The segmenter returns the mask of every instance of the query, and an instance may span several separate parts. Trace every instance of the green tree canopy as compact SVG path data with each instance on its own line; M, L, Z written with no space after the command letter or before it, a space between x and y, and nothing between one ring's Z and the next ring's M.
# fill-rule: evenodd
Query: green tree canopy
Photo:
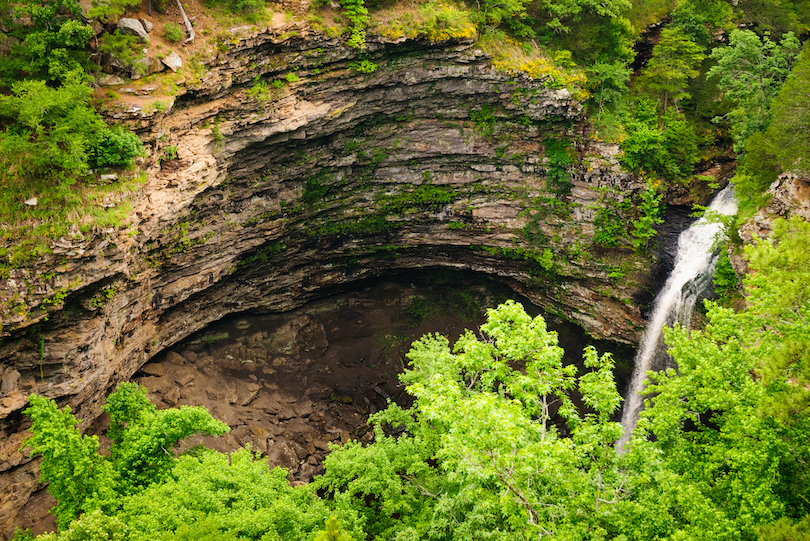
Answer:
M106 408L113 421L113 448L109 457L98 454L98 436L82 436L76 427L77 422L69 407L59 411L54 401L35 395L30 398L30 407L24 411L32 420L31 436L22 443L43 457L40 467L43 481L49 481L49 491L57 501L54 513L61 528L67 528L81 513L101 509L117 509L123 495L135 493L151 484L165 481L173 462L173 456L166 451L179 441L194 434L220 435L230 430L227 426L211 417L204 408L185 406L179 409L157 411L146 398L145 390L132 383L122 383L117 391L112 394Z
M773 121L767 131L767 139L781 171L797 170L805 173L810 170L810 49L805 46L794 68L772 104Z
M39 79L62 82L85 72L89 65L89 54L86 50L86 46L93 33L90 26L82 23L80 19L81 11L77 0L24 0L5 4L6 11L11 17L7 21L11 35L19 39L20 43L14 45L9 53L0 58L0 85L8 87L15 81L21 79Z
M453 345L441 335L428 335L415 342L408 356L411 363L400 378L415 401L409 409L393 404L371 417L376 441L335 446L325 462L325 474L310 485L290 487L285 469L269 470L266 462L245 449L227 455L199 448L176 458L163 452L177 439L199 430L220 434L226 428L196 408L157 411L134 384L123 384L107 403L113 447L109 457L98 455L98 439L79 435L73 416L42 397L31 397L32 436L25 443L43 455L42 475L58 502L59 533L43 537L49 541L250 540L366 539L408 541L526 540L544 537L561 541L652 540L789 541L805 536L810 515L810 251L810 223L796 218L776 221L771 238L745 248L752 274L745 278L747 307L738 312L708 302L708 323L703 331L674 328L664 334L678 368L649 374L647 406L624 454L613 449L623 427L612 421L621 402L614 383L612 357L584 349L584 373L562 362L562 350L541 317L532 318L513 300L490 311L478 334L468 331Z
M752 272L745 280L748 307L737 313L709 302L707 327L702 333L677 327L665 335L679 369L650 374L649 407L644 411L631 446L631 462L636 472L650 471L649 477L636 477L635 498L623 505L659 517L655 528L640 532L631 538L645 539L678 533L684 538L757 539L758 531L784 531L794 521L802 521L810 512L810 445L810 401L810 327L806 324L810 315L810 256L805 246L810 239L810 223L797 219L777 222L771 239L746 248ZM778 527L765 527L780 520Z
M564 366L556 334L547 330L542 317L530 318L519 304L510 301L489 312L479 338L469 331L451 348L447 338L431 334L414 343L408 356L412 364L401 378L416 401L408 411L393 405L372 417L377 442L366 447L354 442L327 457L325 475L317 484L331 499L351 506L367 519L367 532L376 539L516 539L555 534L558 539L597 539L600 514L616 496L622 480L614 467L616 456L611 445L621 434L621 427L610 420L621 402L612 378L613 363L609 355L599 357L591 347L585 350L585 366L590 370L577 379L575 366ZM580 413L567 393L577 388L588 410ZM399 427L405 432L396 436L386 434L385 426ZM562 437L558 424L564 420L571 437Z
M792 33L787 33L778 43L770 40L768 36L761 38L752 31L735 29L729 35L729 46L715 48L710 56L718 62L708 71L708 76L719 76L719 86L736 106L727 116L731 123L732 135L735 142L735 151L742 152L749 137L755 132L765 130L771 122L770 104L784 83L794 64L800 48L798 41Z
M690 98L687 89L689 81L699 75L699 67L705 58L704 47L698 44L680 28L673 27L664 29L661 34L659 43L654 47L652 56L636 83L638 87L658 98L665 112L672 104L677 111L679 101Z

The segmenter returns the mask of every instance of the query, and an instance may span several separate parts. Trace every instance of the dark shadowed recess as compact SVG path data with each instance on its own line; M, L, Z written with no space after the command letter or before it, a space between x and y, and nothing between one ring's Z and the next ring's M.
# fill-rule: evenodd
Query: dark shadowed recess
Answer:
M223 318L154 357L132 378L146 386L152 399L162 408L189 404L206 406L213 415L230 425L233 431L223 438L194 439L189 445L202 443L226 452L245 445L268 456L269 463L289 468L291 481L306 482L322 471L321 462L328 452L328 445L352 439L371 441L372 433L366 422L367 416L384 408L389 400L408 406L408 396L396 378L408 361L404 358L412 342L428 332L441 333L454 342L465 329L476 330L485 319L486 311L511 298L521 302L533 317L543 312L505 284L473 272L436 270L404 273L360 282L325 294L299 308L283 313L242 313ZM615 354L620 392L624 390L632 370L633 348L589 337L581 328L555 315L543 314L550 328L558 332L560 345L566 350L566 362L581 365L582 348L592 343L601 352L609 351Z

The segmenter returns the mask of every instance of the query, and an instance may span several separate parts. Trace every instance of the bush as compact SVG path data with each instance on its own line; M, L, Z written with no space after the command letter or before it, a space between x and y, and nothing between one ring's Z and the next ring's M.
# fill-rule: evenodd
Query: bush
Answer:
M646 252L649 246L650 240L657 235L656 225L663 223L661 204L663 194L658 192L657 186L649 184L645 190L641 195L641 200L637 205L639 215L637 219L632 222L633 228L631 232L632 237L631 242L636 250Z
M91 142L88 154L88 164L94 168L112 166L122 166L131 165L136 156L142 155L143 149L140 139L133 133L125 130L119 126L105 128L99 131Z
M621 160L622 165L631 171L657 175L669 181L682 181L690 177L699 158L698 137L694 127L682 114L672 111L665 113L659 122L654 103L646 98L641 98L637 103L634 111L626 120L625 125L627 137L622 144L623 156Z
M204 0L206 7L222 6L228 11L234 14L245 16L249 20L253 20L255 11L263 7L265 4L264 0Z
M139 38L135 36L123 34L117 29L113 34L105 34L100 38L99 51L103 53L107 53L127 66L133 66L135 62L143 57L142 46Z
M347 67L352 70L367 74L373 73L377 69L378 65L368 60L363 60L359 62L350 62Z
M572 163L567 142L551 139L547 139L544 143L547 159L548 157L548 186L550 190L556 193L563 194L569 193L573 185L570 175L570 170Z
M728 253L725 250L721 255L717 263L713 277L713 281L715 288L715 292L720 299L725 302L728 299L736 292L738 284L738 277L731 264Z
M351 22L351 35L347 43L349 47L357 49L365 49L365 29L368 25L370 20L367 9L364 4L363 0L340 0L340 5L344 8L346 17Z
M163 153L166 160L174 160L178 158L178 150L176 145L170 145L163 148Z
M180 41L184 38L185 34L182 28L177 24L173 22L168 22L164 27L164 36L168 41L172 43L176 43Z

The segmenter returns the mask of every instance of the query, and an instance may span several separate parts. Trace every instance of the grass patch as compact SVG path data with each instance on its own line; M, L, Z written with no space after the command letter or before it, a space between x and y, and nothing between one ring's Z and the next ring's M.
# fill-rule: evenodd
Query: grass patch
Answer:
M447 2L428 2L417 6L410 4L402 4L389 8L380 10L373 14L372 31L390 39L399 39L403 38L414 39L423 35L433 42L445 41L451 39L463 39L477 37L477 30L471 19L469 10Z
M501 31L490 31L483 35L478 43L482 49L492 56L492 64L498 70L512 76L523 74L534 80L544 81L550 88L567 88L577 100L587 99L590 95L585 88L586 82L586 77L583 71L577 68L571 60L571 53L567 51L552 51L539 47L532 43L521 43L510 37Z
M104 184L95 184L96 179L90 178L70 183L64 182L54 186L51 178L24 183L9 183L0 190L0 233L3 239L3 245L0 249L0 275L7 275L9 268L21 268L40 256L51 252L51 241L72 233L87 232L93 229L119 228L127 225L127 219L133 205L129 197L145 180L145 173L129 178L124 178ZM36 205L25 204L34 200Z

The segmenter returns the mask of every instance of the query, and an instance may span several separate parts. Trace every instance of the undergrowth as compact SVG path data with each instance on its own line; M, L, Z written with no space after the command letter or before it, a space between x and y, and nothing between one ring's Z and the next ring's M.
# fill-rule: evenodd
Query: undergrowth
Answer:
M587 80L585 73L572 62L570 51L553 51L542 48L531 42L522 43L508 36L503 31L490 31L483 35L478 42L482 49L492 56L492 65L500 71L513 76L524 75L534 80L544 81L550 88L567 88L577 100L587 99L590 95L585 87Z

